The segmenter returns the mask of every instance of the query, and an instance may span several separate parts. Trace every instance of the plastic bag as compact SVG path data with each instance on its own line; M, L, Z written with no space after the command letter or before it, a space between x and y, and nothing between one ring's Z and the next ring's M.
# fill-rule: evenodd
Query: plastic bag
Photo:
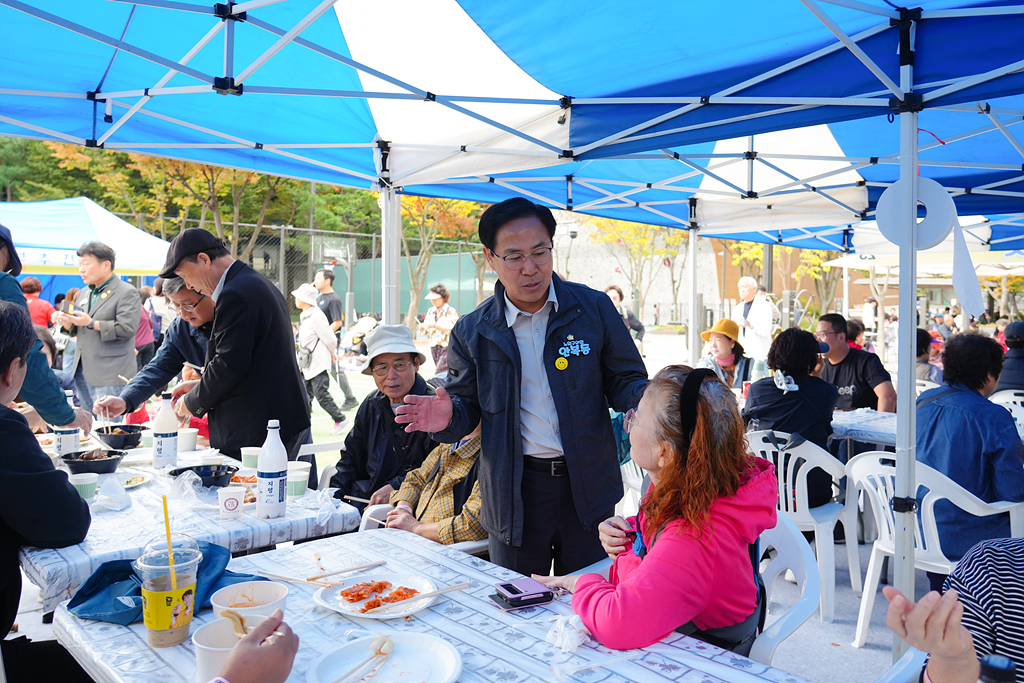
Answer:
M204 488L202 484L202 480L193 470L187 470L179 475L174 482L168 495L168 500L180 501L188 506L205 505L208 503L204 500Z
M559 616L546 635L546 642L560 649L562 653L576 652L579 647L591 641L591 635L577 614Z

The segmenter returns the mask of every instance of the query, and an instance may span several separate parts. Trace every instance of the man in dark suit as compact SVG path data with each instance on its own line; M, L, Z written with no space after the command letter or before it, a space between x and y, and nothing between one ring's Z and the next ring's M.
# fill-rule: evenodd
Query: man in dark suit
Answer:
M209 413L211 445L227 455L239 459L241 447L262 445L266 437L268 419L279 419L281 436L291 460L295 460L300 445L307 441L310 422L308 402L296 358L289 314L284 298L271 282L246 265L234 259L221 241L202 228L183 231L171 244L161 277L180 276L191 289L215 301L214 318L202 379L179 384L172 392L178 414L199 417Z

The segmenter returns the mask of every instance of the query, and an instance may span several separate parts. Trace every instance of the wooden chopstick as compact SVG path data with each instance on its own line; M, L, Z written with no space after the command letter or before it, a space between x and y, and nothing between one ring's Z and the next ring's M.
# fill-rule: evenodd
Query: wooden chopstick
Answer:
M370 504L370 500L353 496L347 495L343 495L343 499L349 500L360 503L366 504Z
M375 659L382 657L383 659L360 677L355 679L364 678L375 668L384 662L389 656L379 653L374 653L331 683L341 683L352 678L354 674L362 670Z
M386 564L386 560L382 560L366 564L347 568L331 572L328 572L306 578L305 581L312 582L316 581L316 580L340 574L360 571Z
M470 582L465 582L427 593L413 595L404 599L382 604L383 605L369 609L365 613L399 604L406 601L423 599L447 593L465 590L470 586Z
M326 587L330 587L338 584L330 582L326 582L310 581L304 578L290 577L276 574L262 570L257 570L258 574L265 577L281 581L290 582L305 585L311 584Z

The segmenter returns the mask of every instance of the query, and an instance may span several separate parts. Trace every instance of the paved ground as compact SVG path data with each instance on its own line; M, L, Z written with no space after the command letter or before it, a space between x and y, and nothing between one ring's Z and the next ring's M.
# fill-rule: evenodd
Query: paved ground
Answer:
M860 603L860 594L851 591L845 547L836 546L836 592L835 621L831 624L822 624L816 613L777 650L773 664L778 668L820 683L870 683L882 675L891 665L891 633L884 625L886 603L880 592L875 596L875 607L866 647L859 649L851 647ZM651 374L668 364L688 362L684 336L648 334L644 343L645 362ZM51 627L42 625L38 590L25 581L18 623L21 633L36 639L52 637ZM799 597L796 586L779 579L774 589L769 617L790 605ZM312 417L314 443L344 437L328 435L334 421L314 402ZM355 395L360 401L375 388L371 376L349 374L349 380ZM337 462L337 454L320 454L318 468ZM866 571L870 545L861 545L860 552L862 574ZM918 598L925 593L928 583L923 573L917 572ZM332 382L332 393L340 405L342 399L340 390ZM432 373L432 364L424 347L429 362L422 373L428 378ZM350 422L356 411L349 411Z

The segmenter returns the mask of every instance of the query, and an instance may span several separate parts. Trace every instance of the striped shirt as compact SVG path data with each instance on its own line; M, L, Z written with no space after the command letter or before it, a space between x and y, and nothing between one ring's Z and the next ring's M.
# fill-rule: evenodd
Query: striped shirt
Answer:
M404 499L414 507L416 520L427 523L439 522L438 531L441 543L450 544L465 541L484 540L488 534L479 521L481 502L478 483L474 483L470 496L464 504L460 514L454 515L454 503L453 488L468 475L480 453L481 439L479 435L455 444L440 444L429 454L420 467L407 473L399 490L390 496L392 505ZM436 473L430 481L426 479L436 469Z
M964 608L962 623L970 631L979 658L992 654L1004 655L1016 663L1016 682L1024 683L1024 538L1006 538L980 542L971 548L963 557L945 583L944 590L955 589Z

